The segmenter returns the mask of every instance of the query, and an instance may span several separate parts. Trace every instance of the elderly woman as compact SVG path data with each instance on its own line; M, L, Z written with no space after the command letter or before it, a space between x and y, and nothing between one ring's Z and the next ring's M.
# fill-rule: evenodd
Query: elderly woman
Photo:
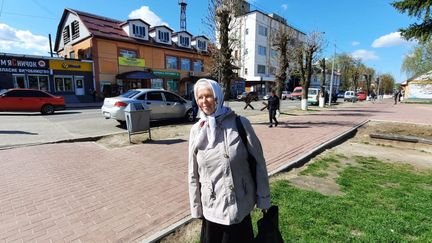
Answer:
M189 144L189 166L188 173L190 204L192 218L202 218L201 242L253 242L253 232L250 214L255 205L259 208L264 210L270 208L270 201L268 175L261 145L249 121L245 117L240 118L246 133L247 141L247 149L242 141L236 125L236 114L228 107L223 106L223 91L217 82L207 79L200 79L194 86L194 93L198 106L201 111L201 119L191 128ZM256 186L249 167L248 158L248 151L256 159Z

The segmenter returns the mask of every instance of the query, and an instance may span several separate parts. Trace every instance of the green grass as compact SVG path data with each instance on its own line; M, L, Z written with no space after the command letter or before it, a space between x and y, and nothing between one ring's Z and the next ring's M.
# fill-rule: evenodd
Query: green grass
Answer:
M300 175L312 175L318 177L326 177L328 174L322 170L327 169L332 163L335 164L339 163L337 156L328 156L326 157L318 158L317 160L312 163L308 165L307 169L304 170L300 172Z
M374 158L354 157L358 164L348 166L340 172L337 181L345 195L340 196L325 196L317 192L299 189L293 186L286 180L281 180L271 183L272 203L279 206L279 218L280 226L285 242L432 242L432 171L416 172L411 166L385 163ZM254 225L261 214L254 210L253 217ZM320 170L326 166L319 165Z

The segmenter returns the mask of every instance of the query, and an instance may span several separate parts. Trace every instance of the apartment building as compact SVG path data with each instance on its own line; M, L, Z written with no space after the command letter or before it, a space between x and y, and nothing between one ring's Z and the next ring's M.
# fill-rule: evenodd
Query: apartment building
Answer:
M198 78L207 75L205 67L209 63L208 38L204 36L194 36L186 31L176 32L168 26L152 26L141 19L129 19L125 21L121 21L72 9L65 9L58 26L55 44L55 51L61 56L69 58L89 59L94 61L94 70L96 89L102 96L113 96L133 88L162 88L187 96Z
M233 55L236 61L236 66L240 67L238 75L245 79L246 90L258 91L262 95L268 92L275 84L275 74L279 66L277 60L278 55L277 51L272 48L272 40L280 27L294 30L296 36L298 40L303 40L306 34L298 30L287 24L285 19L275 14L267 14L257 10L249 11L250 7L246 6L243 14L236 17L234 25L233 34L239 42L233 50Z

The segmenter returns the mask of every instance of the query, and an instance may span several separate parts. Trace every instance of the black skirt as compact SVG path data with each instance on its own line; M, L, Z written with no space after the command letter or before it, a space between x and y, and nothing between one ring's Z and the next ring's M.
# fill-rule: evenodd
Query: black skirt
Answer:
M250 215L247 215L240 223L231 225L223 225L219 224L203 219L202 224L200 243L252 243L254 238L252 224Z

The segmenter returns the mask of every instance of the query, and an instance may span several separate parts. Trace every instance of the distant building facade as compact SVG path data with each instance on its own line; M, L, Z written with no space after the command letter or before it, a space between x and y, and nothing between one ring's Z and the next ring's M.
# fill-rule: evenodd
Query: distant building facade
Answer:
M58 26L54 49L61 56L70 58L89 59L94 60L94 69L96 88L103 96L111 96L119 94L133 88L163 88L185 96L189 95L194 83L200 77L208 75L204 67L209 64L208 39L204 36L194 36L186 31L175 32L167 26L152 26L140 19L130 19L126 21L120 21L72 9L65 9Z
M235 18L235 27L233 31L239 43L233 50L233 56L236 61L235 65L239 67L238 74L241 78L245 79L246 90L258 91L262 95L268 92L275 84L275 76L276 72L279 67L278 60L278 52L272 46L272 39L281 26L282 27L293 30L298 40L303 41L306 34L288 25L285 19L275 14L267 14L257 10L249 11L249 7L245 6L244 13ZM290 79L288 74L288 78L285 80L286 88L289 84Z

